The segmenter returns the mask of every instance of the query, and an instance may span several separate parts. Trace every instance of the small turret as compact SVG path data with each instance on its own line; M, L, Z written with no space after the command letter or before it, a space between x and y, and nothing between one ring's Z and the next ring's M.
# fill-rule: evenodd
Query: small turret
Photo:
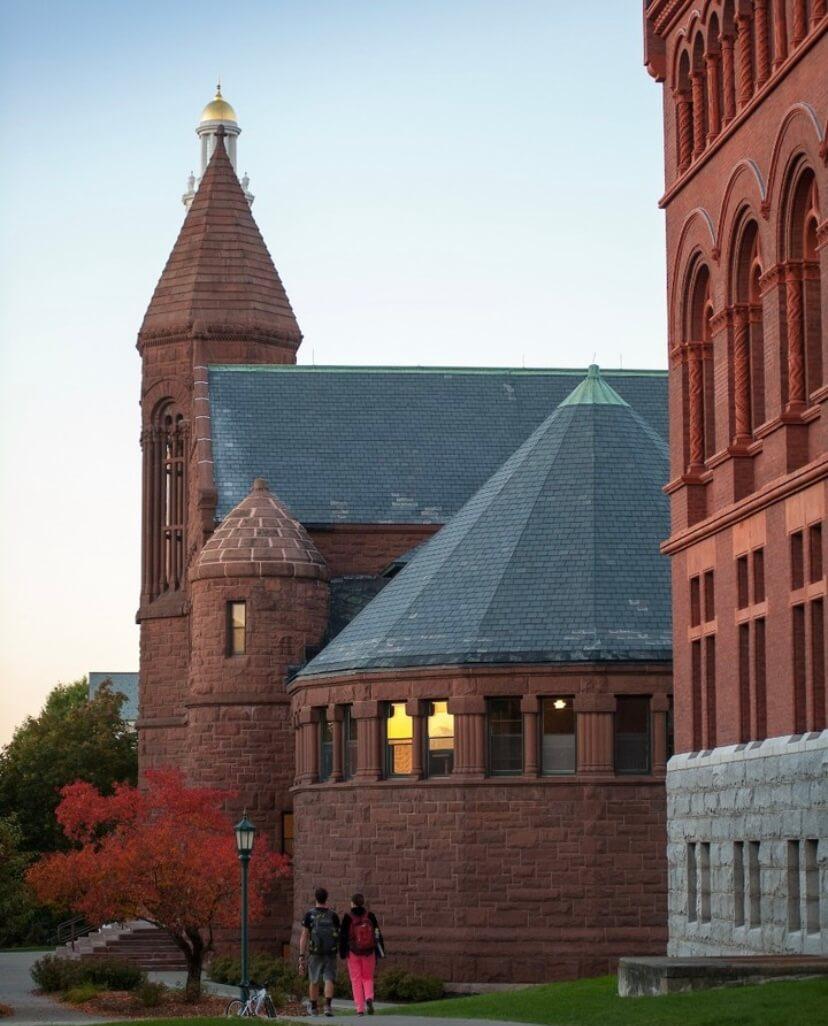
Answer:
M221 94L221 81L218 81L214 98L205 106L195 130L200 140L200 156L201 174L197 179L192 172L188 179L187 190L181 199L184 205L188 210L216 146L216 141L221 127L225 136L225 149L235 172L237 163L237 139L241 132L234 109ZM245 174L242 185L247 202L252 206L254 197L249 190L249 177Z

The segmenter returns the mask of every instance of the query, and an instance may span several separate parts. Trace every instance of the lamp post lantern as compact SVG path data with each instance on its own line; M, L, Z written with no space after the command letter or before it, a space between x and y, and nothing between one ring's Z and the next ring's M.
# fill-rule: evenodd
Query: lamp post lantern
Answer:
M237 850L242 869L241 892L241 981L242 1001L246 1003L249 995L248 960L248 874L249 862L253 848L255 833L255 826L246 818L246 810L244 816L234 827Z

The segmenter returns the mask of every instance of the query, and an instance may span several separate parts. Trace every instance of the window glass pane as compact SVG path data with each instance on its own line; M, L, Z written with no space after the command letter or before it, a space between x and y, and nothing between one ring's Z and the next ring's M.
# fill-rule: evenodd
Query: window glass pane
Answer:
M617 705L615 717L615 768L617 773L649 773L650 769L650 696L617 696Z
M353 777L357 769L357 721L352 715L352 710L350 704L344 709L343 728L343 779L348 780Z
M447 711L448 701L437 701L430 704L429 714L427 722L427 773L429 777L450 775L453 769L454 745L454 716Z
M547 775L576 772L575 726L575 718L574 705L572 696L542 699L542 715L541 764L543 774Z
M489 755L489 772L493 775L519 775L522 771L523 754L522 749L522 718L519 698L489 699L488 706Z
M282 852L287 855L292 856L294 844L294 821L292 812L283 812L282 817Z
M319 761L319 781L325 781L330 779L332 773L333 755L333 724L327 717L327 711L323 709L320 716L319 725L320 756Z
M246 648L246 602L230 602L228 609L228 650L230 655L238 655L245 654Z
M390 777L407 775L411 773L412 759L413 720L405 711L405 702L388 703L386 723L386 775Z

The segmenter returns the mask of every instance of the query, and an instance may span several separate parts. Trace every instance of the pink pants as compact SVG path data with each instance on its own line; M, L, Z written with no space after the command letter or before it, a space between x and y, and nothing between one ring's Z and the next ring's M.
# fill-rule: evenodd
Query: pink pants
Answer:
M356 954L351 952L347 957L347 965L350 978L353 996L357 1012L361 1013L365 1011L367 1000L373 1000L374 994L374 982L375 954L365 955Z

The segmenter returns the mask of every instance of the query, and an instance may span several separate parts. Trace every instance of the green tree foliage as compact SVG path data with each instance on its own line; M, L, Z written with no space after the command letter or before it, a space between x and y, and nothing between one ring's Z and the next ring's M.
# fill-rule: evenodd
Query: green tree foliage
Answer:
M62 787L79 780L88 782L108 795L116 782L137 783L137 736L121 717L123 697L104 684L92 700L88 699L87 682L84 678L73 683L58 685L49 695L42 711L37 717L29 717L17 728L11 741L0 753L0 817L15 816L21 832L18 848L27 853L44 853L67 848L67 841L54 816Z

